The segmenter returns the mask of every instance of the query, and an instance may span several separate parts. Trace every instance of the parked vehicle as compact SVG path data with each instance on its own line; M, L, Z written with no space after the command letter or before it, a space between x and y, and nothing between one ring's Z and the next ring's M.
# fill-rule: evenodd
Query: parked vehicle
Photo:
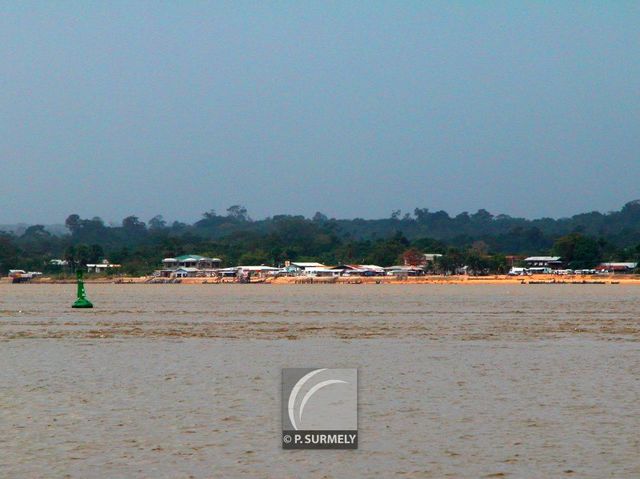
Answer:
M595 270L585 269L578 269L574 271L574 274L579 275L587 275L594 274L595 272Z
M512 267L508 273L507 274L511 276L521 276L530 275L530 271L526 268L520 267Z
M574 271L570 269L566 269L562 270L556 270L554 274L561 275L570 275L574 274Z
M534 268L529 268L528 271L531 274L552 274L553 272L554 271L550 268L546 267L532 267Z

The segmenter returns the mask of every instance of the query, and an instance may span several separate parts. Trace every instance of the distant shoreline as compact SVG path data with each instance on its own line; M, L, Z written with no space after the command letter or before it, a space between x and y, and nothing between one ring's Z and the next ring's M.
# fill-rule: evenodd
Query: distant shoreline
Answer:
M298 276L254 279L249 284L290 285L295 284L341 284L345 285L362 284L375 284L414 285L418 284L467 285L565 284L581 284L585 285L604 284L627 284L640 285L640 275L622 275L598 275L568 275L564 276L552 275L516 276L501 275L479 276L422 276L401 278L384 276L360 277L356 276L344 277L314 277ZM144 284L155 285L167 283L151 282L155 277L149 276L141 277L93 278L84 279L86 284ZM190 285L211 284L245 284L229 278L195 277L181 279L172 284ZM44 277L18 284L75 284L75 279L60 279ZM0 278L0 283L11 284L10 278Z

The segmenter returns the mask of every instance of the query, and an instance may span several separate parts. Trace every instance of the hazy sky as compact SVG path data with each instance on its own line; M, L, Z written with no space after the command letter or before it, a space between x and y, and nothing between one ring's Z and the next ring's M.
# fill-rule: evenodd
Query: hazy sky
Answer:
M567 215L592 210L609 211L640 195L640 2L437 2L433 1L341 2L21 2L14 0L0 3L0 222L61 222L71 213L113 221L133 213L145 220L160 212L168 219L191 221L210 208L222 212L231 204L244 204L254 218L281 213L312 214L317 210L336 217L387 217L394 208L412 212L416 206L456 213L486 208L493 212L530 217Z

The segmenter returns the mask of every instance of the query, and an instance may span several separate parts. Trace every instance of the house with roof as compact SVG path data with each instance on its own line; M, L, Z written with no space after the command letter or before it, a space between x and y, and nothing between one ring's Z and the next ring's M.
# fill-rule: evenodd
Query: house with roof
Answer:
M186 267L182 266L172 271L170 276L176 278L197 277L201 271L197 268L193 267Z
M340 275L351 276L385 276L385 269L377 265L355 264L340 264L331 268L331 269L340 271Z
M605 272L617 274L628 274L632 273L637 267L639 263L633 262L606 262L598 265L595 269L599 272L605 273Z
M389 267L383 268L387 276L418 276L426 274L422 267L414 266L394 265Z
M326 266L320 263L316 262L296 262L286 261L284 270L286 274L295 275L304 275L308 271L320 268L327 268Z
M218 258L207 257L195 254L188 254L175 257L164 258L162 261L163 268L155 273L157 276L166 277L178 277L177 272L181 277L204 276L210 276L214 275L216 270L220 267L222 260Z
M553 270L562 269L564 266L564 262L561 257L557 256L532 256L526 258L523 260L527 268L548 268Z
M310 267L306 268L303 274L304 276L323 277L335 277L340 276L340 271L325 267Z
M245 265L236 267L243 272L256 275L272 275L282 271L282 269L280 268L263 265Z
M107 259L103 259L101 262L94 264L86 264L87 272L101 273L112 272L112 270L121 268L121 264L116 264L110 263Z
M222 259L205 257L200 255L192 254L187 255L184 255L173 258L164 258L162 261L164 269L169 269L181 267L194 267L200 269L214 269L219 267Z

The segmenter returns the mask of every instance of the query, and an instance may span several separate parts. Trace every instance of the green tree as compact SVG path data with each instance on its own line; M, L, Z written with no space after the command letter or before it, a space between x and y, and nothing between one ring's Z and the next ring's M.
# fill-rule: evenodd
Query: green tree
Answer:
M88 245L84 244L80 244L76 246L76 252L75 257L77 265L81 267L85 267L90 262L91 256L91 249Z
M64 259L68 264L72 271L75 272L76 268L76 249L72 244L65 249L64 255Z
M253 251L245 252L239 257L238 262L239 265L247 266L256 265L269 264L271 263L271 259L270 255L266 252L262 250L255 250Z
M231 205L227 210L228 217L238 221L246 221L250 220L247 213L247 209L243 206L239 205Z
M104 251L101 245L97 244L93 244L90 246L89 259L89 263L94 264L98 263L99 262L103 259L104 259Z
M563 259L563 261L567 262L569 267L573 269L578 269L591 268L598 264L602 259L602 253L600 245L596 239L585 236L579 233L573 233L558 238L554 244L552 251Z
M162 215L157 215L155 216L149 220L149 228L153 230L158 230L162 229L166 227L166 221L164 220Z
M130 232L139 232L145 230L145 223L139 220L137 216L132 215L127 217L122 220L122 226L125 231Z
M70 214L65 221L65 225L73 235L75 233L79 230L80 226L80 218L78 214Z
M15 237L9 233L0 232L0 273L7 274L9 269L17 269L19 259L21 252L15 242Z

